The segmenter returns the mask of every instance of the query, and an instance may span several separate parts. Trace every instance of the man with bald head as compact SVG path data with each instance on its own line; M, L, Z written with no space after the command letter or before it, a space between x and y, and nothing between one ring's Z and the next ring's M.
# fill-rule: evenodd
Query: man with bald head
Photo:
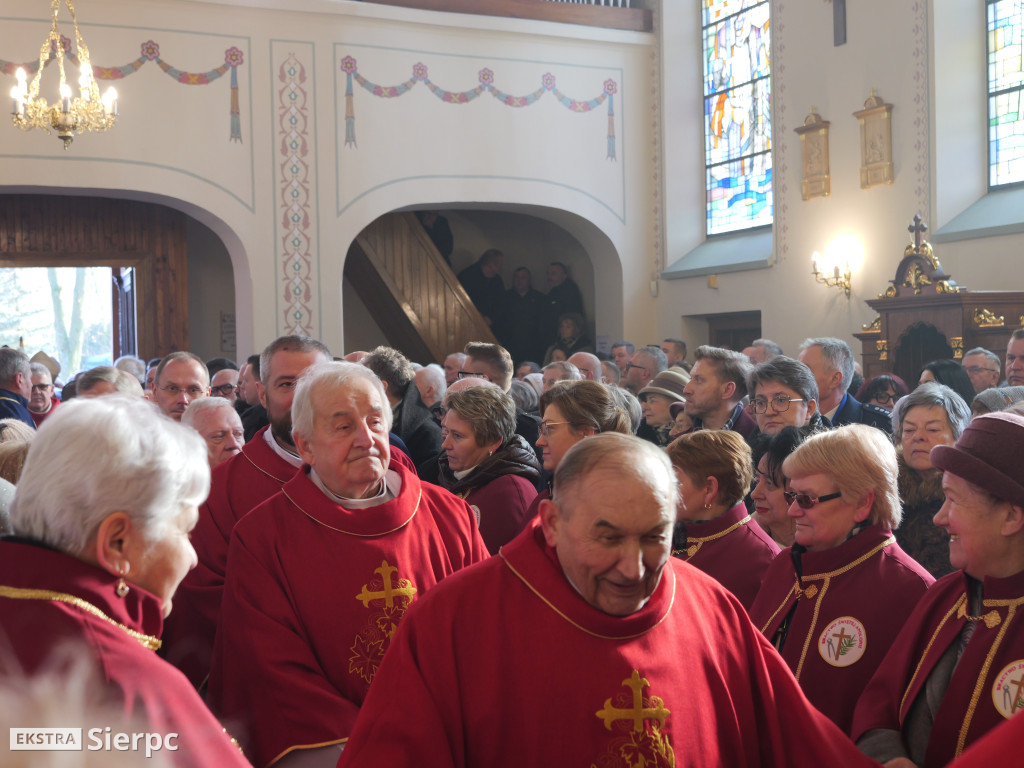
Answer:
M602 371L601 362L596 355L586 352L577 352L569 357L568 362L575 366L582 375L584 380L602 381Z
M810 705L784 661L751 623L743 607L717 581L671 556L678 487L665 451L631 436L605 432L580 441L568 449L556 470L552 498L541 501L538 516L499 554L446 579L400 623L340 760L339 768L374 765L403 768L422 765L426 755L431 765L515 768L531 765L685 765L695 768L730 766L806 768L827 764L855 768L873 765L832 722ZM508 626L529 626L529 632L508 632ZM495 691L500 691L500 709L494 710Z
M211 379L211 395L225 399L231 404L235 405L237 394L237 387L240 376L240 372L237 370L226 368L215 373Z

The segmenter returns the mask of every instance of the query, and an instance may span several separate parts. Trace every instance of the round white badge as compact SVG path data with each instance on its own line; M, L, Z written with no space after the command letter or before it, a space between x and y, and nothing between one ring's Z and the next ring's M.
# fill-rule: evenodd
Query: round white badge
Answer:
M839 618L830 623L821 634L818 641L818 649L821 656L828 664L838 667L847 667L858 661L862 656L866 648L866 632L863 624L854 618L849 616Z
M1024 709L1024 660L1017 660L1005 666L995 679L992 689L992 695L994 706L1004 718L1008 718Z

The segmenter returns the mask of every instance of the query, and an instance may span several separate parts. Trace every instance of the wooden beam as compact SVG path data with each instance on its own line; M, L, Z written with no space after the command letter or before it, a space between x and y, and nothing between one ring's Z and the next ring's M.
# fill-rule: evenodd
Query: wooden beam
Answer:
M651 32L653 28L652 13L648 9L601 6L575 3L553 2L546 0L369 0L378 4L434 11L515 18L564 23L645 32Z

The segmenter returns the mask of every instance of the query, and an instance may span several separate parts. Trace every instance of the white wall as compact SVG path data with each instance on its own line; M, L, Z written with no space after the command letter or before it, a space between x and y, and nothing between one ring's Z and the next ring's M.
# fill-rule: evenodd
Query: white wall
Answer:
M444 204L542 212L541 217L559 224L588 251L593 262L598 332L617 335L624 322L646 335L655 327L653 303L624 321L623 306L646 292L652 246L652 35L567 25L414 11L369 3L296 0L280 11L263 2L178 2L95 0L78 12L96 66L117 67L136 61L146 40L157 42L161 59L177 69L200 74L221 66L229 49L239 49L245 61L237 70L240 141L230 141L231 71L207 85L185 85L167 76L154 61L146 61L117 82L122 114L111 134L81 134L66 153L54 137L7 128L0 135L0 192L30 185L42 191L84 191L163 202L188 212L222 240L233 271L239 350L259 349L277 334L300 331L320 337L335 350L344 347L342 266L350 241L370 221L393 209ZM486 92L466 104L444 103L419 82L399 98L379 98L356 84L353 99L356 145L346 147L346 76L340 65L346 55L356 58L360 74L387 87L408 81L415 63L425 63L432 81L451 92L474 89L483 68L493 71L495 86L517 97L535 92L548 72L568 97L585 101L601 95L606 80L614 81L615 160L607 158L608 104L580 113L568 110L548 92L530 106L510 108ZM9 3L14 18L0 25L0 59L31 61L49 26L39 7ZM209 318L202 318L200 335L209 336ZM55 90L49 66L43 87Z
M775 201L774 264L768 269L718 275L718 289L708 287L706 276L662 281L658 309L659 327L667 333L681 328L692 345L706 341L707 325L691 316L761 309L763 334L793 353L804 336L836 335L859 347L852 335L876 316L864 302L885 290L910 238L906 228L919 212L934 232L985 193L984 9L981 0L957 3L865 1L847 4L848 43L833 47L831 3L772 2ZM694 4L664 2L664 91L666 261L671 264L703 241L703 184L701 111L699 42L701 10ZM933 244L936 254L953 278L973 290L1019 289L1018 283L1007 284L1006 263L1016 263L1024 238L1018 235ZM895 181L892 185L860 189L859 121L852 114L862 108L872 89L894 106L892 114ZM799 137L794 133L812 106L830 123L831 197L802 201L800 195L801 165ZM863 243L863 263L854 265L852 297L815 283L810 273L811 255L840 235L853 234Z

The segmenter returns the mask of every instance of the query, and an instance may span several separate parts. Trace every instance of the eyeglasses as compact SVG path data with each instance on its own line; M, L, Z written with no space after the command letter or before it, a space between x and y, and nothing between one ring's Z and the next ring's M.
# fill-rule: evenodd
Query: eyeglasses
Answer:
M843 493L837 492L813 498L806 494L788 491L783 494L789 504L796 503L802 509L810 509L818 504L841 497Z
M171 384L159 387L162 391L173 397L177 397L179 394L184 393L191 399L195 399L205 395L206 390L196 386L185 388L181 388L174 384Z
M879 405L888 405L894 403L897 398L895 394L890 392L882 391L874 394L871 399L875 403Z
M650 370L646 367L635 364L631 362L625 366L625 372L628 373L629 369L634 368L642 371L646 371Z
M769 401L776 413L788 412L791 402L803 401L806 399L800 397L790 398L783 395L777 395L770 400L759 398L755 399L750 402L749 407L754 413L763 414L767 412Z
M482 378L488 381L492 380L484 372L475 372L460 370L456 373L459 379L470 378Z
M226 397L239 388L231 384L225 384L210 388L213 395L222 397Z
M39 392L44 392L49 390L53 388L53 384L35 384L31 386L32 391Z
M962 366L964 370L971 374L975 374L979 373L983 371L990 372L998 372L998 370L984 367L980 366Z
M542 421L539 426L539 434L546 438L550 436L552 427L571 424L571 422L564 421L562 422L546 422Z

